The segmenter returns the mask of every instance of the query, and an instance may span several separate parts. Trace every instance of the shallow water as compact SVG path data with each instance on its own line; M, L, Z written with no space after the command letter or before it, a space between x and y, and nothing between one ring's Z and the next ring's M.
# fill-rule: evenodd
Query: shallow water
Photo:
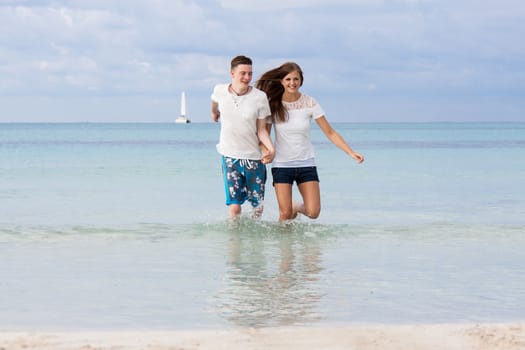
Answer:
M52 232L45 227L29 232L4 231L0 235L2 301L0 305L0 330L48 329L148 329L211 328L237 326L259 327L264 326L364 323L489 322L521 320L525 312L521 299L525 292L523 278L522 249L525 243L523 227L474 225L372 226L331 225L296 223L287 226L269 222L244 219L236 225L227 221L210 224L168 225L142 225L120 231L91 227L73 227Z
M116 124L0 124L0 330L223 328L241 326L318 325L360 323L488 322L524 320L525 310L520 299L525 293L523 253L525 243L525 124L340 124L334 125L353 147L366 155L365 164L357 165L313 130L321 183L323 213L317 221L300 218L287 226L276 222L278 208L269 183L263 220L254 221L245 216L237 223L226 220L219 161L214 148L218 135L218 125Z

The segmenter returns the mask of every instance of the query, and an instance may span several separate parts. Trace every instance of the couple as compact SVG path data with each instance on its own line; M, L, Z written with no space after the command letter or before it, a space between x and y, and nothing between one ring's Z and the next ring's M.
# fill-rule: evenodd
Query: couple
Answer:
M273 183L279 208L280 221L293 219L300 213L315 220L320 214L320 197L319 180L315 164L314 151L310 138L310 129L311 119L315 120L328 139L358 162L363 162L364 157L351 149L345 141L329 124L320 105L311 97L301 93L299 89L303 83L303 73L298 64L288 62L263 74L256 83L255 87L250 85L252 78L252 60L245 56L237 56L231 60L231 83L218 85L213 89L211 108L211 116L215 122L221 121L220 139L217 149L222 156L222 164L226 198L230 217L235 218L241 214L241 206L247 199L254 209L253 216L258 218L262 214L266 177L266 164L272 163ZM304 202L300 203L292 201L292 186L295 181ZM272 124L275 129L275 146L272 142L270 135Z

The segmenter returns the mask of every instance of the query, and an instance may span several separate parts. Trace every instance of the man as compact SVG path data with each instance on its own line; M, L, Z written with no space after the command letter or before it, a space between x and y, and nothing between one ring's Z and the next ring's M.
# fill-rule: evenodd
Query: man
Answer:
M262 214L266 177L266 164L271 162L275 152L266 125L266 119L270 114L270 108L266 94L260 90L250 85L252 78L252 60L245 56L237 56L231 60L231 83L216 85L212 93L211 113L212 119L216 122L221 121L220 141L216 148L222 156L223 175L226 194L226 204L229 208L229 215L232 219L241 215L241 206L247 199L254 210L252 215L257 218ZM261 151L261 143L264 150L264 155Z

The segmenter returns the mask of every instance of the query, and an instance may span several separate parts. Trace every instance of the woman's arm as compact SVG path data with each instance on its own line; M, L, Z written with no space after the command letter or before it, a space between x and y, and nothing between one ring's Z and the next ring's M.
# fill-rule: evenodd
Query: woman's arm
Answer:
M339 148L356 160L358 163L362 163L364 160L364 156L358 153L353 151L351 147L350 147L339 133L335 130L332 127L325 117L326 116L322 116L315 120L327 138L334 144Z

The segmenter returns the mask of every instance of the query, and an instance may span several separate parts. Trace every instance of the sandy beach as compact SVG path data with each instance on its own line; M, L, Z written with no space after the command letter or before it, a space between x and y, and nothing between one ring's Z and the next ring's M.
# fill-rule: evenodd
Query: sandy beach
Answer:
M478 350L489 349L516 350L525 348L525 328L522 322L512 324L492 324L488 325L470 324L406 325L375 325L328 328L319 327L311 328L275 328L253 329L249 328L226 330L187 331L87 332L8 332L0 333L0 350L36 349L45 350L102 350L145 349L149 350L234 349L252 350L250 349L351 349L428 350L432 349L463 350L474 349Z

